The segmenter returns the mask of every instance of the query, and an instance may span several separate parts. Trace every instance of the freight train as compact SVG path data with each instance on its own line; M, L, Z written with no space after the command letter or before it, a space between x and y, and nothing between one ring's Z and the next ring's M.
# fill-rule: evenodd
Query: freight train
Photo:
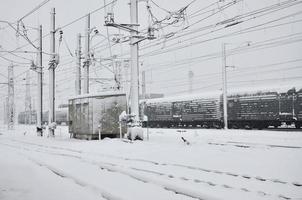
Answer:
M294 124L296 128L301 128L302 124L302 89L297 91L293 88L282 92L280 92L271 90L267 91L235 93L228 95L227 100L228 128L243 128L250 129L254 128L261 129L271 127L277 127L284 123L288 125ZM143 122L143 127L195 127L216 128L220 128L224 127L223 116L223 99L221 94L215 94L192 95L178 97L143 100L140 104L142 115L147 116L147 120Z
M18 115L18 123L21 124L36 124L37 120L37 112L32 110L30 115L29 112L20 112ZM60 106L56 111L55 118L55 120L58 125L68 125L68 108L64 106ZM48 124L48 111L42 113L42 124Z

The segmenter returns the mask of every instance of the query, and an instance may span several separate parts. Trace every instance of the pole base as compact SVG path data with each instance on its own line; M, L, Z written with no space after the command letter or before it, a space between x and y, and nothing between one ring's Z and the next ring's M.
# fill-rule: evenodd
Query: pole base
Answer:
M127 138L130 140L144 140L143 131L142 127L140 126L132 126L134 127L129 127L128 129Z

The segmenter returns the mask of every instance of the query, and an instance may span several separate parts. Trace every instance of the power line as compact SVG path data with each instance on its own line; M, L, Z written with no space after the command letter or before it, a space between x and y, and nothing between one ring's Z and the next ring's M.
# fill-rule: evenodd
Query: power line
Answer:
M0 58L1 58L12 63L23 64L28 64L28 65L31 63L18 62L7 58L1 55L0 54Z
M84 18L86 18L84 17L88 15L84 15L80 17L58 28L59 29L63 29L71 25ZM101 10L110 5L116 2L118 0L112 0L112 1L105 5L95 9L96 10L91 11L90 14L92 14L99 11L100 10ZM15 51L23 48L28 46L30 44L25 44L21 46L14 49L15 50L13 50L9 52L13 52ZM49 33L45 34L44 34L42 38L48 37L51 34ZM36 42L38 39L38 38L34 40L31 42Z
M252 29L269 24L289 18L294 16L299 15L302 13L300 10L299 12L298 12L276 19L260 24L250 27L245 28L239 31L236 31L231 33L225 34L221 36L213 38L213 40L235 35L244 34L251 32L265 29L269 28L273 28L277 26L278 26L287 25L285 24L300 22L300 19L299 21L297 20L291 22L285 23L278 25L267 27L265 27L261 29L252 30ZM169 38L169 39L165 42L173 40L192 34L202 31L203 31L211 27L212 26L205 26L207 27L200 28L193 31ZM213 34L213 33L221 30L225 30L225 27L221 27L221 28L205 33L202 34L194 37L189 38L181 42L187 41L211 34ZM142 49L150 48L150 47L159 45L163 43L154 43L156 44L146 46L146 45L141 48ZM169 47L172 46L179 44L180 43L172 43L174 44L170 44ZM164 47L167 48L167 46Z
M23 20L23 19L27 17L33 13L37 10L39 9L44 5L50 1L51 0L46 0L41 3L28 13L19 19L18 22Z
M256 42L246 47L238 47L227 51L227 55L233 55L247 52L243 50L250 50L248 51L254 50L258 50L257 48L265 47L267 48L271 48L273 44L274 45L283 45L287 43L300 42L302 39L300 36L302 32L299 32L299 33L273 38L267 40ZM216 59L221 57L221 52L219 51L217 52L208 54L200 56L193 57L175 61L177 62L172 62L156 63L152 65L157 66L157 68L161 68L170 64L174 66L173 69L177 68L178 65L182 65L190 63L196 61L194 60L199 60L199 61L203 60L207 60ZM149 68L145 68L145 70L151 69L151 68L154 69L154 67L149 67ZM292 38L294 36L298 36L300 37Z
M177 50L202 43L213 40L218 39L225 37L232 36L235 34L243 34L248 33L243 31L249 30L253 28L260 26L258 25L257 25L253 27L249 27L239 31L236 31L232 33L226 34L222 36L218 36L214 38L201 41L193 42L176 47L172 48L168 48L156 50L154 50L142 55L151 54L155 54L153 55L161 54L173 51L173 50ZM211 31L209 32L196 37L187 39L184 41L192 41L190 40L195 39L198 37L204 36L210 34L211 34L215 31ZM302 13L300 10L299 12L286 16L286 18L289 17L297 15ZM178 44L180 43L175 43L171 45L169 46L173 46ZM274 20L273 20L269 22L268 23L272 23L276 21ZM225 27L221 28L217 30L223 30ZM280 18L277 20L281 20L285 18L282 18L284 17ZM144 49L149 48L147 47L143 48L141 49ZM261 24L263 25L268 24L266 23ZM152 45L150 46L154 46L156 45ZM159 53L156 53L157 52Z

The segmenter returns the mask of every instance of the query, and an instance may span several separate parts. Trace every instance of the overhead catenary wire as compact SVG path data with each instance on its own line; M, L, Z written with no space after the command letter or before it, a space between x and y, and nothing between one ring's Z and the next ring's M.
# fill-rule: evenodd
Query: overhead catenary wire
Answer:
M85 18L86 15L84 15L75 19L70 22L69 22L58 28L59 29L63 29L79 21L84 18ZM91 11L90 14L96 13L97 12L112 4L116 2L118 0L112 0L112 1L103 6L102 6ZM12 50L9 52L13 52L20 49L24 49L23 48L28 46L30 44L25 44ZM47 33L42 36L43 40L44 38L49 36L50 34L51 33ZM34 40L31 42L36 42L38 39L38 38Z
M258 31L256 30L251 30L251 29L266 25L272 23L301 14L301 11L298 11L298 12L287 15L261 24L250 27L245 28L238 31L233 31L235 32L225 34L221 36L219 36L199 42L199 41L195 42L191 42L191 43L180 46L181 48L176 47L172 49L168 49L166 45L164 49L160 49L157 51L164 53L170 52L174 50L177 50L195 45L201 44L201 43L221 38L225 37L229 37L237 35L245 34L251 32ZM178 35L174 35L171 37L167 39L165 39L165 42L172 40L179 39L177 38L183 37L189 34L193 34L196 32L202 31L211 28L216 27L215 23L214 25L210 25L200 28L187 32L182 33L184 34ZM201 37L206 36L213 33L221 30L225 30L225 26L222 26L222 27L216 30L212 30L206 33L204 33L196 37L196 36L185 40L190 41L190 39L196 39L197 37ZM144 50L149 48L153 46L156 46L162 44L162 42L153 43L154 44L148 45L142 45L141 50ZM172 44L172 46L174 45L178 45L183 43L175 42L177 43ZM258 17L261 17L270 13L264 13L263 15L259 15ZM253 17L245 21L253 20L257 18ZM278 26L276 25L277 26L265 27L268 28L273 28ZM292 23L299 22L298 20L292 22ZM259 14L259 10L264 10L262 9L258 9L257 11ZM216 23L217 24L221 24L222 22L223 21ZM272 12L278 11L278 9L276 9ZM299 2L294 2L297 3L301 3L301 1L297 1ZM129 53L125 53L122 55L126 55ZM286 7L283 7L279 9L283 9ZM289 5L287 6L292 6L293 4ZM284 24L286 23L282 24L280 25L286 25ZM259 29L257 30L261 30L263 29ZM104 50L99 50L102 51Z
M245 28L240 30L241 31L237 31L220 36L220 38L236 34L244 34L248 32L245 32L245 31L262 26L273 23L279 21L295 16L302 14L302 12L300 11L291 14L266 22L250 27ZM197 30L186 33L173 37L169 38L169 39L165 41L171 41L179 38L205 30L211 28L215 27L215 25L213 26L208 26L201 28L197 29ZM185 40L195 39L204 36L206 36L213 33L221 30L225 30L225 27L221 27L221 28L214 30L212 30L206 33L190 38L189 38ZM142 46L142 49L150 48L150 47L158 45L162 43L154 43L156 44ZM173 43L175 44L170 44L169 46L172 46L179 43ZM292 22L296 22L298 20L296 20ZM249 20L256 19L254 18L253 18ZM271 28L269 27L264 27L267 28ZM218 37L214 38L216 39L217 38L218 40ZM167 47L167 46L165 47L166 49ZM283 25L282 23L281 25ZM273 25L272 27L274 27ZM261 28L260 30L262 30Z
M238 47L231 49L227 51L227 55L233 55L238 54L245 53L252 50L258 50L261 48L270 48L275 46L273 45L283 45L302 41L301 32L298 33L292 34L284 36L272 38L270 39L257 42L255 42L249 46L243 47ZM221 54L220 50L218 52L206 54L205 55L197 56L185 59L179 60L176 62L172 62L154 63L153 65L157 68L161 68L170 64L174 66L174 68L178 66L178 65L182 65L187 64L196 60L208 60L220 58ZM154 67L146 67L145 70L147 70L151 68L154 69Z
M147 54L149 54L150 56L150 54L154 55L170 52L174 50L177 50L188 47L189 46L200 44L200 42L190 42L192 43L181 45L183 46L179 46L174 48L167 48L151 51L153 52L148 52ZM301 11L297 12L296 13L289 16L287 17L294 16L302 13L301 12ZM204 36L212 33L212 31L208 32L210 33L203 34L200 36ZM239 30L241 31L236 31L236 33L239 33L243 31L244 30ZM219 36L214 39L216 39L220 38L223 36ZM270 23L274 22L273 19ZM246 28L246 30L250 29L251 28ZM221 30L225 29L223 28L219 29ZM190 41L188 38L187 41ZM301 4L302 2L302 1L300 2ZM155 52L159 51L158 52L158 53ZM231 35L231 34L227 34L230 35ZM175 43L178 44L180 43ZM235 33L231 33L233 34ZM207 39L206 41L208 41ZM144 54L146 55L146 53Z

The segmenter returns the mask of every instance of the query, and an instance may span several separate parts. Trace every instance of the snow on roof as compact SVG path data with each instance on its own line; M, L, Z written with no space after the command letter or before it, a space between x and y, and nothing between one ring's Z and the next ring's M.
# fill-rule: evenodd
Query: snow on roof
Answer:
M192 94L183 95L179 96L175 96L160 98L148 99L144 99L139 102L142 102L150 103L169 102L185 101L203 98L219 98L221 94L222 96L222 91L220 90L217 91ZM285 93L289 90L293 88L294 88L294 86L283 86L275 87L263 86L261 87L254 87L234 88L229 88L228 93L228 95L243 95L261 93L275 92L280 93ZM302 87L296 87L295 86L296 90L297 91L302 88Z
M299 87L293 86L284 85L282 86L269 86L265 85L263 86L253 87L235 88L230 88L228 92L229 95L244 95L256 93L266 93L270 92L285 93L289 91L290 89L295 88L297 92L301 87L302 89L302 86L297 86Z
M202 97L205 98L220 98L218 97L222 94L221 93L220 91L216 92L211 92L203 93L191 94L179 96L175 96L160 98L151 99L141 100L144 101L147 103L165 102L169 102L174 101L172 102L178 101L182 101L198 99Z
M104 96L114 96L127 95L123 92L117 91L106 91L108 92L95 93L83 94L74 96L68 99L70 100L74 99L89 98Z

